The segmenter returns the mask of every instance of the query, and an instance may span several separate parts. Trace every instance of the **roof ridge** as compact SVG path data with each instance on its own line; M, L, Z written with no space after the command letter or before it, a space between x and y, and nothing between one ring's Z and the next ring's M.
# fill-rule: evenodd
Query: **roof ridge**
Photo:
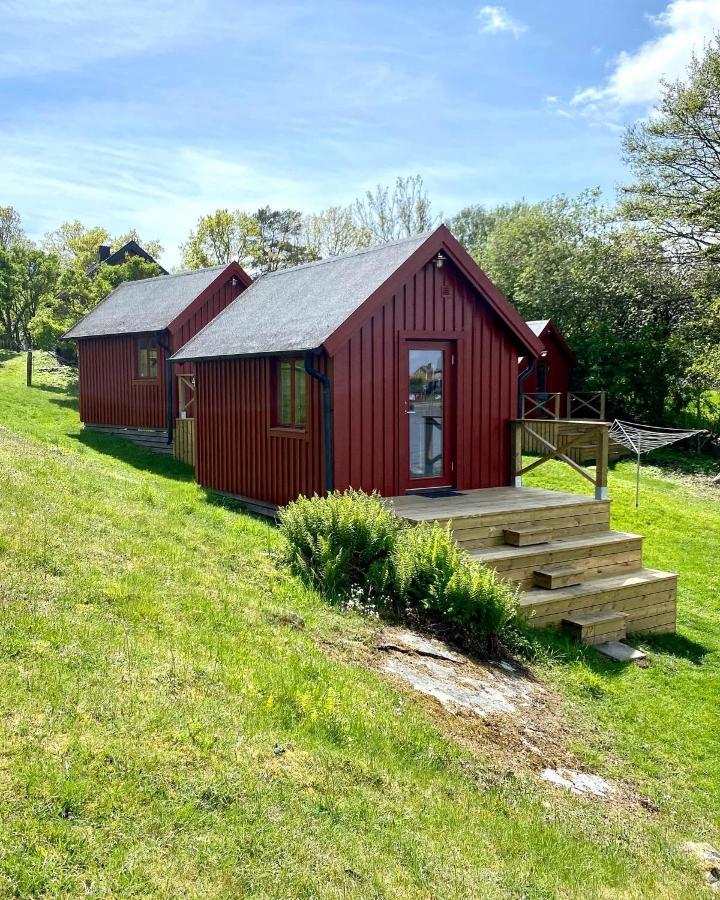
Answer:
M433 233L435 229L418 233L418 234L395 240L377 244L329 257L300 264L290 267L278 269L272 272L265 273L254 280L257 281L264 278L285 274L299 270L304 268L315 267L368 253L375 252L390 247L422 239L426 239Z
M174 273L170 272L163 274L152 276L140 279L136 279L124 281L117 285L111 292L112 293L124 285L136 284L161 278L172 278L212 271L225 268L233 263L225 263L197 269L189 269Z

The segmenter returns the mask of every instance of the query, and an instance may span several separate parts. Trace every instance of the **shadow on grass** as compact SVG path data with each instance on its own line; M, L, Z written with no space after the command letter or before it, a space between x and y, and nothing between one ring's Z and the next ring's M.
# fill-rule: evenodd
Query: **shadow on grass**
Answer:
M628 640L631 644L634 639L652 652L663 653L687 660L696 665L701 665L709 650L704 646L680 634L638 634L629 636Z
M78 413L79 410L79 402L77 397L72 397L58 398L52 397L50 402L60 407L71 409Z
M516 630L516 645L513 649L530 661L546 661L563 664L581 662L595 673L611 677L619 674L628 666L635 665L633 661L623 662L615 661L605 656L589 645L579 644L559 627L533 629L526 625L519 625ZM664 654L687 660L696 665L700 665L708 651L706 647L680 634L661 634L635 633L629 634L625 642L630 646L639 646L652 653Z
M192 467L175 459L171 456L151 451L143 448L124 438L101 432L82 429L74 436L82 444L100 453L111 456L135 468L158 475L180 481L192 481L194 472Z

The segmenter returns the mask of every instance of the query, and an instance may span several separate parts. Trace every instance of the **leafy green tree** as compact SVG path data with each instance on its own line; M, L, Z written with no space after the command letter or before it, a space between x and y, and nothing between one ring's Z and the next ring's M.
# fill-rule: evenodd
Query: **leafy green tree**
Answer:
M45 251L54 255L59 259L61 266L75 266L84 270L93 263L97 261L99 245L110 244L111 240L109 232L101 226L87 227L78 220L70 222L65 222L52 232L48 233L43 240L43 247Z
M513 208L505 205L490 210L479 203L463 208L447 222L448 227L454 235L471 254L478 254L487 241L489 236L504 213Z
M203 268L220 264L226 264L234 260L238 261L243 268L250 268L253 262L252 249L259 236L259 226L254 217L240 210L217 209L214 213L203 216L198 220L195 230L191 232L186 242L180 247L183 257L183 266L192 269Z
M13 206L0 206L0 250L10 250L17 246L26 245L29 243L22 226L20 214Z
M293 209L273 210L268 205L255 213L254 218L258 228L258 236L251 246L252 270L259 274L264 274L308 262L318 258L314 250L303 243L303 220L302 213Z
M33 346L33 339L30 323L41 307L45 303L52 297L58 277L58 263L57 258L33 247L20 245L8 251L0 251L0 315L6 336L19 348Z
M46 298L29 325L35 346L47 349L62 348L66 356L72 356L72 348L62 344L61 337L67 330L89 312L115 288L123 282L155 277L162 274L159 266L138 257L129 257L124 264L113 266L102 264L91 278L82 267L66 266L60 273L54 292Z
M635 177L635 182L625 188L624 214L630 219L648 223L666 238L679 259L686 260L707 254L720 261L720 36L716 35L701 56L694 56L689 65L686 79L664 84L664 91L658 107L650 118L631 127L625 136L624 145L626 159Z
M326 258L336 256L366 247L370 244L371 234L357 223L352 206L335 206L326 209L317 214L311 214L304 217L303 224L304 243L319 258Z
M624 416L659 423L688 399L683 376L691 360L683 331L696 314L696 301L677 269L670 264L661 237L645 230L621 226L601 204L598 192L587 192L576 198L557 197L537 204L520 203L505 209L476 255L480 264L526 319L552 318L568 339L579 357L579 386L590 390L603 388L608 391L612 412Z

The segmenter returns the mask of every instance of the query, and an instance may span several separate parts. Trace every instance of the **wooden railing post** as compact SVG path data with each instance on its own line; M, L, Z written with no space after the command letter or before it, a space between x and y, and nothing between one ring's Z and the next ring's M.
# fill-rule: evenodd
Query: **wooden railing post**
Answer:
M608 496L608 425L604 423L597 426L596 459L595 499L600 500L606 500Z
M511 485L515 487L522 487L522 475L520 474L523 467L522 462L522 443L523 425L521 421L513 421L511 424Z
M605 422L605 411L606 393L603 389L599 392L600 396L600 420Z

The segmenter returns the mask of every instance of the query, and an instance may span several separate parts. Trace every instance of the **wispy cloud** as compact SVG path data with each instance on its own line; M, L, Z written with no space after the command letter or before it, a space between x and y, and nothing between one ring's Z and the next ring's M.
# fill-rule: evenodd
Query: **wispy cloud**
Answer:
M694 51L701 50L704 44L720 26L720 0L671 0L664 12L650 19L659 34L635 50L622 52L613 62L611 73L604 83L578 90L569 103L579 113L594 121L614 125L627 108L635 106L650 106L660 97L662 79L674 79L682 76Z
M485 5L478 10L477 17L481 33L486 33L493 34L505 32L509 32L516 38L528 30L528 26L511 16L503 6Z

